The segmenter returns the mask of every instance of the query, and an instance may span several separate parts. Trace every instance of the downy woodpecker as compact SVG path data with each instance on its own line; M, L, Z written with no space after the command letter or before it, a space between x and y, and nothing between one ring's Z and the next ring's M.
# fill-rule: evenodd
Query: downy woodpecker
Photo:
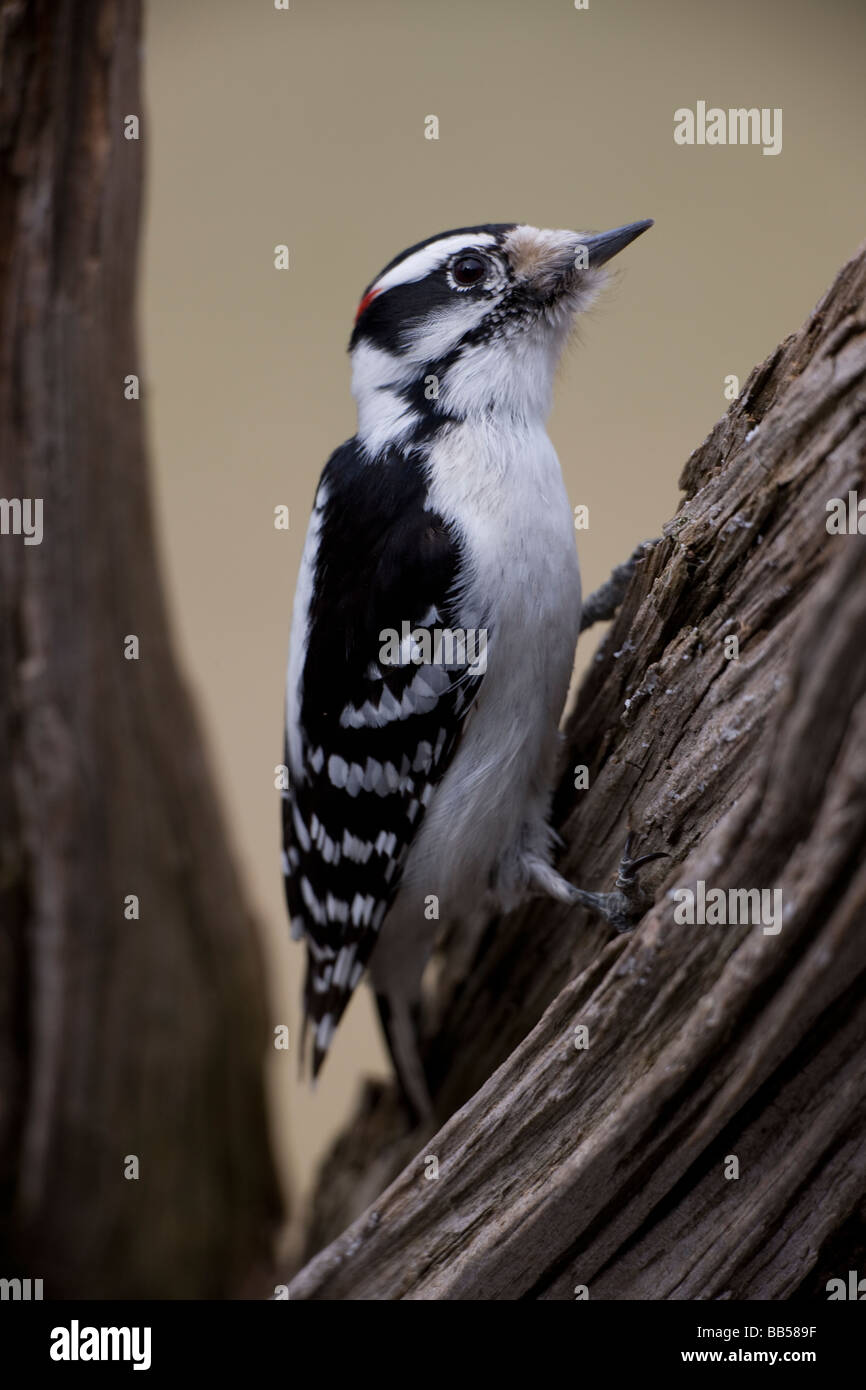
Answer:
M548 822L556 769L559 720L566 697L580 622L581 594L572 511L546 428L555 369L576 315L592 303L606 276L603 265L653 223L642 221L596 235L502 223L449 231L411 247L392 261L362 294L350 343L358 433L331 456L319 482L296 590L287 677L286 759L291 789L283 793L284 875L294 937L306 940L305 1024L314 1027L312 1073L317 1074L351 995L368 963L388 1042L403 1089L419 1114L429 1114L429 1098L416 1035L422 973L442 924L513 908L531 893L588 903L614 920L603 895L584 894L552 867L554 836Z

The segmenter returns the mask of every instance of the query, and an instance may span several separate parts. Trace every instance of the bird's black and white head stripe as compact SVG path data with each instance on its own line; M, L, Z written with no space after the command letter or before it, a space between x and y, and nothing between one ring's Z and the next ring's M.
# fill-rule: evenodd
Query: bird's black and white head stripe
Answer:
M445 423L508 408L519 418L545 415L549 407L553 370L576 313L591 304L607 276L602 267L613 253L650 224L644 223L598 235L505 223L457 229L415 245L391 262L363 293L350 343L353 365L353 390L359 410L359 440L371 457L388 443L407 448L427 441Z

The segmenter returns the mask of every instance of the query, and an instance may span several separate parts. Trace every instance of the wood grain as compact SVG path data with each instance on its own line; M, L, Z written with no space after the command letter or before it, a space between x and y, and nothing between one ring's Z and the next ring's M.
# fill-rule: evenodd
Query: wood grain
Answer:
M269 1028L257 935L236 872L197 725L173 649L157 564L143 425L148 389L134 327L143 141L124 139L124 116L142 112L139 72L141 24L138 0L0 0L0 491L5 498L43 498L44 539L31 547L14 534L0 537L0 1172L3 1275L42 1277L46 1297L205 1297L267 1290L280 1205L269 1147L262 1070ZM125 400L124 377L139 374L142 398ZM123 657L128 634L140 640L139 660ZM124 1177L128 1154L139 1160L139 1180ZM124 901L138 896L141 916L127 920Z

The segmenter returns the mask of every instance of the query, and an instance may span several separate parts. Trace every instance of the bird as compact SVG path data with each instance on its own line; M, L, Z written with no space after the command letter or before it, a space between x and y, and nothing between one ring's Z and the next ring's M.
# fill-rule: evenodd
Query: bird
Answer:
M564 708L581 618L581 586L572 509L546 425L558 360L578 318L597 299L612 258L654 224L649 218L595 234L506 222L453 229L414 244L390 261L361 295L349 344L358 431L331 454L318 482L296 586L287 666L282 868L293 937L305 941L304 1034L312 1033L311 1074L315 1081L352 994L367 970L402 1093L415 1119L430 1118L432 1103L419 1042L422 976L443 925L512 910L532 894L593 907L620 928L640 865L626 845L615 894L589 894L562 877L553 864L556 841L550 818Z

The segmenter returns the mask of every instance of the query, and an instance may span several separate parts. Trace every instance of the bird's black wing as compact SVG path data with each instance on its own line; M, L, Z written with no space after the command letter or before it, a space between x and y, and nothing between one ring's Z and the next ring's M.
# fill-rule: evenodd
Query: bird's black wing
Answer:
M322 476L305 557L308 604L296 607L292 643L298 654L289 674L287 741L290 788L283 801L284 864L287 899L295 933L306 938L305 1022L314 1024L313 1075L317 1073L336 1026L375 946L376 936L399 885L407 852L420 828L427 807L454 754L466 718L480 686L483 669L476 650L440 649L439 660L416 662L406 649L404 624L417 635L443 630L454 631L455 589L461 570L460 542L440 516L426 507L427 488L422 464L395 451L369 465L353 440L334 453ZM382 658L388 632L399 636L406 665Z

